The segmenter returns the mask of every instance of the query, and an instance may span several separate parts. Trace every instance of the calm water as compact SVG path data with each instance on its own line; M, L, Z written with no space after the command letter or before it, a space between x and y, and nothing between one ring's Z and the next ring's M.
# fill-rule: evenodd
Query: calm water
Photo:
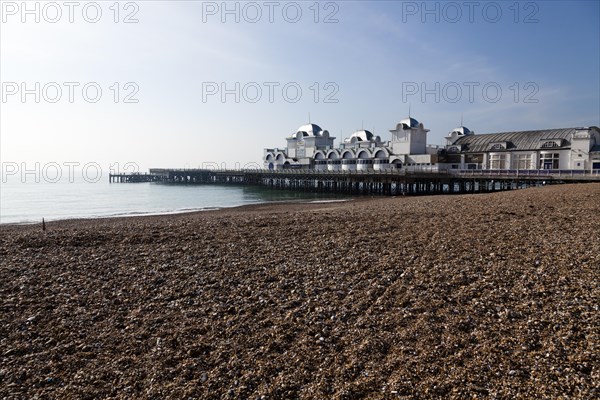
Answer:
M71 183L67 179L54 183L41 181L37 184L32 178L23 182L18 178L10 177L1 183L0 198L0 223L27 223L40 222L43 217L46 221L73 218L84 218L175 213L187 211L229 207L275 201L314 200L340 198L329 194L298 193L287 191L278 191L257 187L251 187L216 185L183 185L152 183L109 183L107 178L95 183L91 183L81 179Z

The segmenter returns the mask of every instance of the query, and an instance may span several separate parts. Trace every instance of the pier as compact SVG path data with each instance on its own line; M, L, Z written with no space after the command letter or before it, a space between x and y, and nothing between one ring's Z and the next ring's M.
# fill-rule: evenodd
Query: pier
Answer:
M154 182L188 184L225 184L261 186L274 189L283 189L310 192L322 192L364 195L421 195L479 193L517 189L548 184L600 182L600 170L588 171L562 171L540 170L515 171L507 170L428 170L348 171L286 170L221 170L199 169L161 169L155 168L146 173L120 174L109 174L109 181L123 183Z

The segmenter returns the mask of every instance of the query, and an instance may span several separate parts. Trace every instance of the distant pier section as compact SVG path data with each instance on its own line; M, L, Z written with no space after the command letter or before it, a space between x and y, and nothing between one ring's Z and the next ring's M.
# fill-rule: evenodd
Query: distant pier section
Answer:
M131 183L150 182L154 182L165 181L164 177L151 172L149 173L109 173L109 183Z
M394 171L322 171L298 169L280 170L221 170L199 169L165 169L153 168L147 173L109 174L109 181L122 183L155 182L179 184L225 184L263 186L269 188L313 192L322 192L373 195L415 195L477 193L516 189L547 184L600 182L600 171L555 171L533 170L529 171L493 170L437 170L426 171L422 170L412 171L405 169Z

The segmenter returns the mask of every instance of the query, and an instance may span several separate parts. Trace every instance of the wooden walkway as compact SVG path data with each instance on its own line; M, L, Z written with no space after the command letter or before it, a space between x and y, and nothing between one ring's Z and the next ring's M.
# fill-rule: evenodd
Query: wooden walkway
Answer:
M476 193L515 189L546 184L585 182L600 182L600 171L553 171L531 170L527 171L487 170L410 171L405 170L395 171L327 171L305 170L219 170L197 169L150 169L148 173L124 174L110 174L109 178L110 182L159 182L170 183L255 185L278 189L302 191L373 195L419 195L463 193Z

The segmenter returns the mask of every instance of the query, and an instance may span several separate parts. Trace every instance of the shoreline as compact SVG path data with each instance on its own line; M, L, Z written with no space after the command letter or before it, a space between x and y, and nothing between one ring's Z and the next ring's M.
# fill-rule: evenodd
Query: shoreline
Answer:
M249 212L285 212L303 210L308 207L329 206L334 207L345 204L359 204L383 201L395 199L405 199L412 202L418 199L436 199L490 196L518 191L539 190L549 186L541 186L514 190L483 193L466 193L411 196L387 196L383 195L359 196L345 198L316 200L312 199L298 199L266 201L232 206L218 207L210 207L205 209L174 211L175 212L158 213L81 217L47 220L45 222L47 228L54 226L58 227L65 226L73 227L79 225L84 226L105 225L113 223L150 221L157 222L189 217L197 217L216 214L225 215ZM37 222L11 223L0 223L0 230L14 230L23 229L32 230L42 225L41 220ZM576 187L583 184L563 184L562 186Z
M289 204L323 204L348 202L352 202L362 198L349 197L345 199L333 199L315 200L311 199L291 200L278 200L253 203L239 205L218 207L212 207L174 211L150 213L139 212L124 214L100 216L78 217L69 217L56 219L44 220L47 226L59 223L68 223L89 222L107 220L115 220L137 218L164 217L211 212L227 210L243 209L271 205L275 206ZM0 231L4 228L29 227L43 224L41 221L12 222L0 223ZM372 196L364 199L372 199L378 196Z
M230 206L183 209L182 210L151 212L136 211L129 213L118 214L75 217L73 216L55 219L45 220L47 226L59 223L66 223L71 224L98 221L142 218L165 217L191 214L216 212L224 210L232 210L259 207L267 207L270 205L276 206L282 204L326 204L349 203L398 198L421 198L475 196L484 196L496 193L509 192L516 190L520 191L536 188L533 187L529 188L517 189L506 191L499 191L483 193L464 193L402 196L370 195L349 196L337 198L309 199L298 199L263 201L252 203ZM21 227L30 227L43 224L41 220L37 221L7 222L0 223L0 230ZM581 185L582 184L562 184L567 186Z

